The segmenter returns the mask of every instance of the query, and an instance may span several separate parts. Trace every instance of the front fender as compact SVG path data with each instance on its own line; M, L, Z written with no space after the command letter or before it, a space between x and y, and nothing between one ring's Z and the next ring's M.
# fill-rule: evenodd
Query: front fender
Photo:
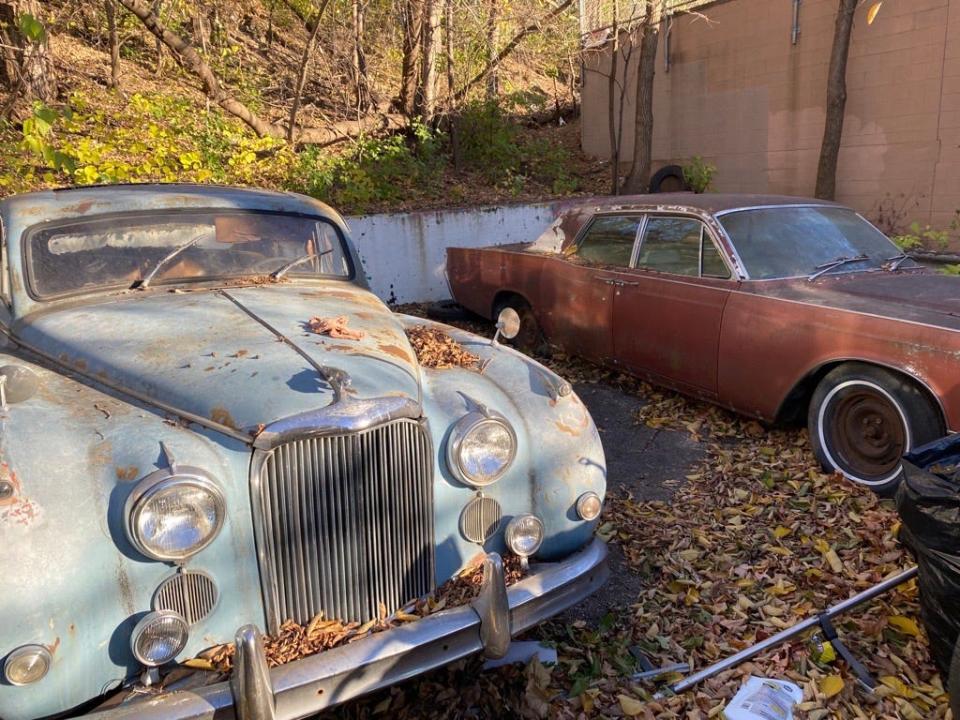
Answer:
M585 492L594 491L603 499L606 485L605 458L597 429L584 405L574 392L557 398L554 388L562 382L556 375L523 354L471 333L410 316L399 316L405 326L426 325L442 329L480 359L483 368L424 369L424 404L438 458L438 475L435 483L438 580L446 579L482 549L463 538L459 528L460 511L478 491L458 481L446 464L446 446L452 426L478 402L506 417L518 435L517 458L503 478L481 491L501 503L505 523L515 515L528 512L538 515L545 524L545 539L537 558L554 561L575 551L590 541L598 521L581 521L575 511L576 500ZM490 539L482 550L506 552L502 531Z
M239 616L264 621L249 513L247 477L250 451L241 443L212 434L205 436L19 358L0 354L0 366L17 365L33 371L38 381L36 394L0 413L0 479L11 480L16 492L0 504L0 573L8 590L3 596L4 621L0 627L0 659L24 643L48 646L54 659L46 679L23 688L0 683L0 716L7 720L43 716L78 705L114 687L139 670L130 650L131 628L150 608L156 585L176 571L173 566L144 558L130 545L123 528L123 505L138 479L165 465L159 442L165 443L180 463L206 468L223 487L228 510L225 525L215 541L186 564L209 572L220 589L219 608L192 628L185 657L211 645L214 639L231 638Z

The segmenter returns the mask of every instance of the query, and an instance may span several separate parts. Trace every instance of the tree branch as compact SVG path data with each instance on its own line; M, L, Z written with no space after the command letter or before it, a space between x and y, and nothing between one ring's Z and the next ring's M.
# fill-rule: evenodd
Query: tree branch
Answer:
M572 5L573 0L564 0L556 6L539 21L531 23L524 27L508 41L505 46L493 56L485 67L473 77L462 87L454 93L453 100L458 103L464 99L471 89L481 82L485 80L488 75L496 70L505 58L511 54L522 41L527 36L541 31L544 25L562 14L566 9Z
M321 26L319 20L329 4L329 0L322 0L321 5L316 15L313 28L310 33L305 45L295 85L287 132L287 142L293 144L296 128L296 120L300 107L303 91L306 83L309 66L318 32Z
M179 58L185 68L201 80L205 93L225 111L244 122L259 135L285 140L289 131L286 126L271 122L253 112L243 103L235 98L223 88L213 71L191 44L162 25L149 6L142 0L118 0L125 8L138 17L147 29ZM383 115L336 122L325 128L304 128L297 139L304 144L327 145L369 131L386 128L399 128L403 126L403 117L396 115Z

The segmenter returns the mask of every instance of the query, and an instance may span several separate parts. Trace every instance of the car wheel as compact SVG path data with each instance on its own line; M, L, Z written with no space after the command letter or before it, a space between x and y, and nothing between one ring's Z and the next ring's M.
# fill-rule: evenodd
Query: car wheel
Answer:
M518 334L508 342L519 349L530 352L540 349L543 343L542 336L536 318L530 305L520 297L512 297L499 303L495 309L494 320L499 316L500 312L508 307L514 309L520 317L520 328Z
M950 705L954 718L960 718L960 639L959 637L955 648L950 669L948 683L948 690L950 701Z
M896 489L902 474L900 458L914 447L942 436L944 432L940 411L916 385L886 369L859 363L849 363L836 368L827 374L816 388L808 410L808 427L812 446L818 459L828 472L839 471L851 480L868 487L882 495L888 495Z

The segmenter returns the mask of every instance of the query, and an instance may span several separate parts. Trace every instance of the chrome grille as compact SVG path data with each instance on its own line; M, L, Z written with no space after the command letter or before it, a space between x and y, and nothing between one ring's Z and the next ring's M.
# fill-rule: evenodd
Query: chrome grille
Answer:
M283 444L266 454L254 496L262 583L269 624L274 632L288 618L304 624L321 611L326 618L362 622L378 617L382 606L388 613L434 589L434 563L432 465L430 443L424 427L418 421L403 419L350 435L311 438Z
M208 616L216 605L219 595L217 587L212 578L203 571L184 570L164 580L156 590L153 597L152 606L154 610L173 610L180 614L190 626Z

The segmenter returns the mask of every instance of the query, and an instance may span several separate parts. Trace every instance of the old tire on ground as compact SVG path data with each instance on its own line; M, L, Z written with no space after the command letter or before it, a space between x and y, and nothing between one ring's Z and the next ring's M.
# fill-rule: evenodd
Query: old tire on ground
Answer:
M690 189L683 176L683 171L681 166L677 165L669 165L660 169L652 176L649 187L649 193L659 193L689 191Z
M518 296L511 296L498 301L494 309L494 322L504 309L509 307L515 310L520 318L520 329L516 337L506 342L526 352L532 352L541 348L543 340L536 318L531 307L527 301Z
M903 454L944 434L943 419L935 404L915 383L886 369L862 363L850 362L833 369L821 380L814 393L808 409L808 430L815 455L827 471L839 470L850 480L868 487L880 495L888 495L895 491L903 472L900 461Z
M471 312L452 300L443 300L429 303L426 308L426 316L431 319L442 322L446 322L469 319L475 316Z
M954 718L960 718L960 637L958 639L954 652L949 674L948 685L948 690L950 701L950 705Z

